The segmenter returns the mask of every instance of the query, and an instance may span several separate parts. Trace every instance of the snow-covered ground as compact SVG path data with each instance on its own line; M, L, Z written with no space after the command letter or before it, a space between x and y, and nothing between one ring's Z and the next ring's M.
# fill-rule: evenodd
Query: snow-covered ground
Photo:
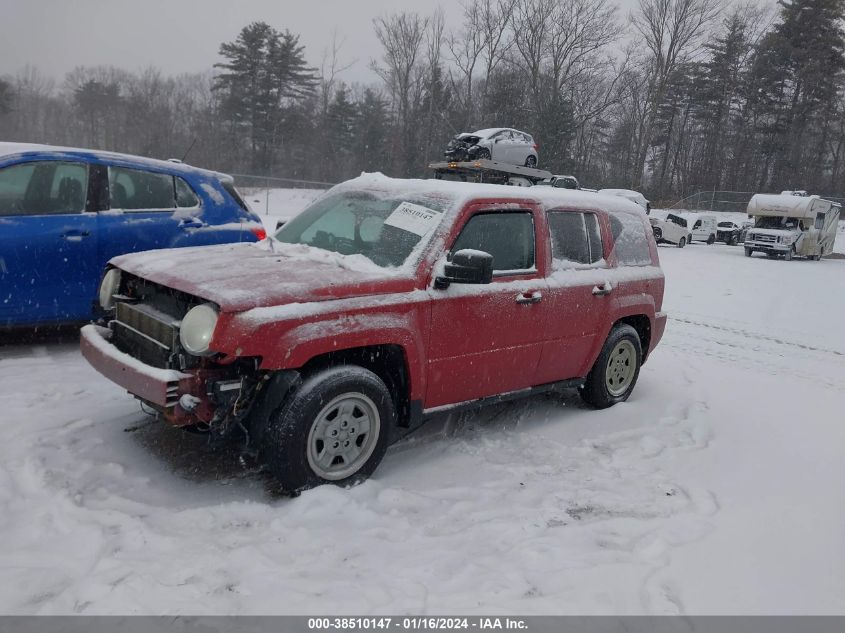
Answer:
M278 221L287 221L296 215L325 192L325 189L282 189L278 188L264 189L241 188L240 192L252 210L259 215L268 231L275 231Z
M741 247L696 244L684 249L660 247L667 283L665 307L671 316L664 340L642 372L630 402L599 412L584 409L576 396L548 396L435 419L413 437L393 447L372 479L348 491L325 485L295 499L279 498L264 475L241 468L232 451L214 451L204 440L149 421L132 398L88 367L71 340L0 346L0 612L17 614L98 613L170 614L371 613L672 614L845 614L845 424L844 260L786 261L744 257Z

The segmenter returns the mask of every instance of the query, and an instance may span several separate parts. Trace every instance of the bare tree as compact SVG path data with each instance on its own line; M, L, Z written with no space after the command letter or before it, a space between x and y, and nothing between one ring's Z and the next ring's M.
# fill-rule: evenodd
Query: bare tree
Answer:
M327 114L329 103L333 97L338 75L347 70L355 64L357 60L352 60L347 62L341 61L340 57L342 49L345 43L345 38L339 38L338 33L335 29L332 33L332 42L330 48L324 49L320 69L320 77L319 81L322 112L323 116Z
M642 42L649 52L648 67L649 82L645 110L637 145L637 157L634 167L634 187L641 184L648 151L651 144L656 114L665 94L671 75L698 50L700 41L708 27L719 14L721 7L721 0L639 0L639 11L630 17L635 30L642 38Z
M480 21L479 28L483 34L483 53L485 70L484 77L484 91L486 97L491 76L513 45L515 38L510 28L517 0L476 0L480 3L479 14Z
M401 132L401 147L398 152L403 158L402 175L410 175L413 156L411 109L412 102L411 97L415 81L419 78L418 63L430 18L425 18L416 13L402 12L374 19L374 26L377 37L383 48L382 64L372 61L371 67L385 82L389 89L398 119Z
M451 58L461 75L462 89L457 91L462 94L464 117L464 124L469 125L473 117L473 85L476 69L485 47L485 36L483 30L477 27L481 20L481 3L477 0L472 0L463 4L463 22L457 30L450 33L447 43Z

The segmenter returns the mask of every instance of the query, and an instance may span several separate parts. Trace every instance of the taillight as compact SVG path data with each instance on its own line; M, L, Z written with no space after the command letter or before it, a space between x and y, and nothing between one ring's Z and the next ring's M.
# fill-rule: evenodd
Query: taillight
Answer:
M250 229L252 233L256 236L259 241L266 239L267 235L266 230L262 227L254 227Z
M538 144L536 143L535 142L532 146L532 147L536 152L538 149Z

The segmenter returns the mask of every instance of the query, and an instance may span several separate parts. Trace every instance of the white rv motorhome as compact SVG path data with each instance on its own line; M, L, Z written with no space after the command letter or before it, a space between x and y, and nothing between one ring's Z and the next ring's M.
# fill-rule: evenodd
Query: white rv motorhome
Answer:
M750 257L755 251L764 252L770 257L784 256L787 260L796 255L818 260L833 250L840 213L840 205L816 196L755 194L750 201L747 210L748 215L754 219L754 227L748 231L745 243L745 255Z

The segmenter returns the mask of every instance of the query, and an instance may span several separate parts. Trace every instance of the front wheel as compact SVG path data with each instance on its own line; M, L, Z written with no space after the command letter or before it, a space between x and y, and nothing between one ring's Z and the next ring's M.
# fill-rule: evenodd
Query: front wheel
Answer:
M583 401L599 410L627 400L636 383L642 360L642 349L639 335L633 327L627 324L617 324L611 331L596 361L579 392Z
M679 249L680 248L684 248L684 247L686 244L686 238L682 237L681 237L677 245Z
M269 419L262 447L268 465L285 490L293 492L323 484L352 485L364 480L377 468L387 448L389 433L395 421L395 410L392 398L384 382L372 372L361 367L345 366L325 370L315 374L305 381Z
M706 242L709 245L715 244L716 238L714 234L710 234Z
M476 159L483 160L487 160L491 159L491 154L489 149L483 148L478 151L476 155Z
M791 261L793 258L794 252L794 248L790 248L785 254L784 256L786 261Z
M744 248L745 256L747 257L751 257L753 253L753 249L748 247L746 247Z

